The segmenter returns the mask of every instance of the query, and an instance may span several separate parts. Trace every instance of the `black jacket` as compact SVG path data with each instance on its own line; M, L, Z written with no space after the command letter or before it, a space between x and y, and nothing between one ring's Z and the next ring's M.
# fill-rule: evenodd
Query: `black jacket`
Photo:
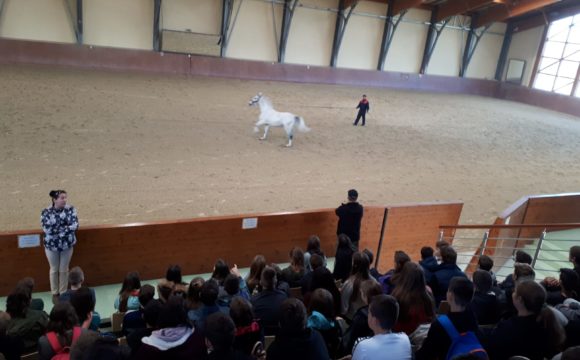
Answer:
M357 339L361 338L370 337L374 335L372 330L368 327L368 317L369 305L359 308L353 317L351 325L345 333L343 337L343 345L345 353L351 354L355 343Z
M360 113L365 113L369 111L370 111L370 104L368 101L364 102L361 100L358 105L357 108L357 110L358 108Z
M449 348L451 345L451 340L446 331L437 319L431 325L427 337L423 343L422 347L416 353L416 360L437 359L442 360L446 359ZM459 333L470 331L474 332L480 341L483 337L479 329L477 321L472 311L467 310L463 312L452 312L447 315ZM491 359L496 359L492 357Z
M467 278L464 272L462 272L456 264L449 264L443 263L438 266L437 270L433 273L433 277L430 284L435 296L437 306L443 300L445 300L450 281L454 277L462 277Z
M277 335L274 341L267 350L267 359L286 360L294 360L298 359L303 360L326 360L330 359L323 337L318 331L306 328L301 334L292 335L281 333Z
M432 282L433 274L437 269L439 265L436 258L432 256L425 259L419 261L419 264L423 270L424 271L425 279L428 284Z
M472 300L469 307L474 313L480 325L489 325L496 324L500 319L501 312L500 311L500 305L497 297L495 293L491 292L487 293L483 293L476 291Z
M343 284L350 275L352 268L352 257L354 253L353 249L347 248L338 248L335 257L335 261L333 273L333 277L337 280L341 280Z
M263 291L253 296L251 300L255 315L264 331L264 335L275 335L279 325L279 309L283 301L287 299L288 297L286 293L280 290L263 290Z
M346 234L357 248L360 237L360 228L364 210L362 205L357 202L348 202L338 207L335 212L339 219L337 229L337 235Z

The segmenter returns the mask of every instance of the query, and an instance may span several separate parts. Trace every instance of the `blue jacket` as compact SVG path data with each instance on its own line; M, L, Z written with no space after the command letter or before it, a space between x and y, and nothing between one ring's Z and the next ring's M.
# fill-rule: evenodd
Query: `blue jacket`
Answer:
M421 266L423 270L425 275L425 279L428 284L432 282L433 274L437 269L439 265L435 257L433 256L432 256L420 261L419 262L420 267Z
M450 282L452 278L457 276L467 278L467 277L459 268L456 264L451 264L441 263L433 274L432 282L430 284L435 296L437 306L441 301L446 299L446 295Z

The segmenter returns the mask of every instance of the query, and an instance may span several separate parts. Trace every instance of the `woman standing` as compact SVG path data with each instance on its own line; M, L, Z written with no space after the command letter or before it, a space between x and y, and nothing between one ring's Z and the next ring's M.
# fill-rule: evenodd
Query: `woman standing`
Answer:
M66 292L68 283L68 275L69 265L73 252L73 247L76 243L76 239L75 232L79 226L76 208L67 204L67 193L63 190L52 190L49 194L52 200L52 205L41 212L41 224L45 234L44 239L45 252L50 266L50 285L53 296L53 301L58 298L59 294Z

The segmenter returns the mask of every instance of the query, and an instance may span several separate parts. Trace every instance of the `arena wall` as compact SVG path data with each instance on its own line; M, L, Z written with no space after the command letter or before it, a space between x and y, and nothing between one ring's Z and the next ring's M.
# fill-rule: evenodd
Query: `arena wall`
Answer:
M196 0L194 7L192 0L164 0L162 3L160 26L163 29L182 31L190 31L195 33L212 34L216 35L220 34L221 22L221 1L211 0Z
M507 59L517 59L526 61L522 85L527 86L532 86L531 80L540 45L543 39L543 35L545 27L542 26L534 28L514 34L512 40ZM505 72L507 72L507 62L506 64L506 68L504 72L504 80L505 78Z
M56 42L73 43L76 41L74 31L63 0L46 0L42 1L32 0L5 0L2 14L0 17L0 37L19 39Z
M418 73L420 68L423 54L424 45L426 41L428 26L424 24L430 20L430 12L425 10L412 9L403 17L409 22L400 22L392 42L385 62L384 71L391 71L409 73Z
M101 46L153 50L153 1L133 0L83 0L84 44Z

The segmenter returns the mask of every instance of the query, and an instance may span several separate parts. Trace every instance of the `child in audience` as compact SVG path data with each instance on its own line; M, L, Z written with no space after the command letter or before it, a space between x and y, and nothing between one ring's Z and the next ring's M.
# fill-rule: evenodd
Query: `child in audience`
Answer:
M230 269L228 264L222 259L218 259L215 264L213 272L211 277L219 286L223 286L223 282L224 282L226 277L230 274Z
M236 297L242 297L247 300L251 299L250 298L249 293L243 278L239 276L232 273L228 275L224 281L224 286L219 288L218 305L224 307L229 307L232 300Z
M229 308L219 306L217 303L219 291L219 287L216 281L210 279L203 284L200 295L200 299L203 305L203 306L195 310L191 310L186 314L190 322L197 330L202 331L204 330L207 317L212 314L218 312L229 313Z
M379 282L383 288L383 292L386 294L391 294L395 287L399 275L403 268L405 264L411 261L410 257L403 251L395 251L394 256L394 268L390 270L383 276L379 280Z
M17 282L16 288L25 290L28 294L30 298L30 309L44 311L44 303L42 299L38 298L32 298L33 290L34 290L35 282L32 277L26 277Z
M488 341L488 351L491 359L506 360L515 355L525 356L532 360L541 360L545 357L551 358L559 351L565 340L564 330L557 320L552 311L546 304L546 292L542 286L531 280L519 281L513 296L513 303L517 311L517 316L499 323L497 327L492 333Z
M348 353L351 353L355 343L360 338L368 337L374 335L368 324L368 319L369 305L375 297L382 294L382 289L378 282L371 280L362 281L360 292L365 306L359 308L353 317L351 325L345 333L342 341L344 350Z
M57 353L58 348L54 348L49 339L53 335L62 348L71 346L80 336L82 332L89 331L78 326L79 322L75 310L69 302L63 302L55 305L50 314L49 321L47 325L47 334L39 338L38 343L39 360L51 360Z
M511 294L516 285L513 278L513 274L509 274L502 283L499 284L500 288L506 291L506 292L506 296ZM514 259L515 263L526 264L531 265L532 261L532 257L529 254L522 250L517 250L515 254L515 258ZM507 291L509 291L509 294L507 294Z
M433 272L437 271L438 264L437 260L434 255L434 250L430 247L422 247L421 252L421 261L419 261L419 265L421 266L423 270L425 275L425 279L427 284L431 283L432 278L433 276Z
M282 270L282 278L288 283L291 288L300 286L303 277L306 271L304 264L305 260L303 250L298 247L294 247L290 252L290 257L291 261L290 265L286 268Z
M161 303L166 303L173 293L175 289L175 283L171 281L169 281L165 279L160 279L157 284L157 288L158 298Z
M434 299L425 282L424 274L420 266L412 262L407 262L404 266L398 277L397 284L392 294L397 300L400 308L400 312L397 323L394 326L394 332L403 332L409 335L414 332L417 327L424 323L431 323L435 316Z
M369 327L373 330L374 336L363 340L356 344L353 353L352 360L372 360L376 359L395 360L412 360L411 344L407 335L403 333L394 333L392 330L399 314L399 307L395 298L388 295L378 295L372 301L369 307Z
M6 360L20 360L20 355L23 349L23 345L21 339L7 335L7 328L9 323L11 319L9 314L0 310L0 355L3 355Z
M189 285L186 303L186 309L187 311L199 309L202 305L200 298L201 289L205 281L202 277L196 277L192 279Z
M254 292L260 292L259 286L263 269L266 267L266 258L262 255L256 255L253 260L250 266L250 271L246 279L246 283L250 294L254 294Z
M29 308L30 298L26 292L18 290L8 295L6 302L6 312L11 316L7 326L7 335L12 337L19 338L23 343L23 352L26 353L32 352L37 350L37 345L39 337L45 334L46 327L48 323L48 316L44 311L34 310Z
M500 318L500 305L497 297L495 293L491 291L492 284L493 280L491 274L485 270L476 270L473 275L473 281L475 289L474 296L469 307L474 313L480 325L489 325L496 324Z
M234 322L236 329L234 344L234 349L238 350L247 355L251 355L255 345L258 341L264 343L264 334L262 329L255 317L250 302L243 298L235 296L230 304L230 316Z
M142 286L140 291L139 298L140 307L139 310L132 311L128 311L125 315L123 319L122 331L125 336L128 336L129 334L137 329L141 329L146 327L146 324L143 315L144 310L148 303L154 299L155 293L155 288L152 286L147 284Z
M321 249L321 245L320 238L316 235L311 235L308 240L306 251L304 254L304 264L306 269L306 273L313 271L313 269L310 263L311 256L315 254L322 257L323 261L323 266L326 266L326 257L324 253Z
M364 254L368 257L370 266L370 273L373 278L378 281L381 276L383 276L384 275L380 274L376 267L373 267L373 264L374 256L371 250L365 248L363 251Z
M322 266L315 269L312 273L312 279L310 285L310 289L304 296L304 302L305 306L309 306L312 294L316 289L324 289L330 292L333 298L334 308L334 314L341 314L341 294L332 275L326 267L322 267Z
M450 307L450 312L447 316L457 331L461 334L472 330L481 340L482 336L479 330L477 320L475 316L468 306L473 297L474 289L472 282L464 276L453 277L449 283L447 294L446 298ZM451 339L437 318L431 325L431 326L421 348L416 353L416 360L423 360L430 359L433 360L444 360L452 343ZM442 257L446 256L442 248Z
M309 306L308 311L307 327L319 331L323 337L331 358L335 358L338 353L340 341L341 332L339 327L335 320L334 303L333 297L331 293L325 289L319 288L313 292Z
M159 323L159 316L164 305L159 300L151 299L144 308L142 314L143 320L146 326L142 328L134 328L127 336L127 343L131 349L131 354L135 356L142 344L142 339L145 337L151 336L152 332L159 329L158 325Z
M253 358L248 355L240 352L234 349L234 345L236 328L234 323L231 318L224 314L220 313L214 313L208 317L205 333L205 342L207 346L209 354L207 358L210 360L250 360Z
M355 251L354 247L349 237L343 233L338 236L338 243L336 252L335 259L333 274L334 278L343 282L345 282L351 273L352 265L352 258Z
M94 309L95 305L94 299L91 292L89 288L85 287L82 287L76 291L72 294L70 302L76 312L79 323L78 325L83 328L92 330L97 331L100 324L100 318L95 318L95 321L93 322Z
M450 246L443 246L440 251L442 262L433 275L432 283L430 285L434 293L437 307L441 301L445 299L451 278L460 277L468 278L459 268L456 264L457 258L457 252Z
M118 296L115 301L114 306L119 312L125 312L128 310L138 310L140 305L138 297L141 286L139 275L137 272L129 272L125 278Z
M442 260L441 250L445 247L447 247L451 245L450 243L445 240L440 240L436 242L435 247L435 253L434 255L437 261L439 262L443 261Z
M357 252L353 255L352 264L353 262L351 275L342 287L341 296L341 312L347 320L351 320L358 309L365 305L361 298L360 289L361 283L366 280L372 279L369 272L369 259L363 252Z
M275 335L278 331L279 326L280 306L288 297L287 293L281 290L277 289L277 278L275 270L271 266L266 266L262 272L260 286L263 290L253 296L252 297L251 302L256 316L261 322L265 335Z
M280 327L279 332L273 342L267 350L267 358L279 360L294 360L298 359L305 360L325 360L330 358L322 336L318 331L310 329L306 327L306 310L303 304L299 299L291 298L284 301L279 309L280 315Z
M166 280L174 283L175 284L183 284L181 267L178 265L170 265L167 270L165 278Z
M492 278L492 286L496 286L497 284L496 274L492 271L494 264L494 262L492 258L486 255L481 255L478 260L478 268L485 271L489 272Z
M324 268L328 270L324 265L324 258L317 254L312 254L310 258L310 262L312 271L306 273L302 279L301 284L301 292L306 299L306 294L312 291L312 287L311 285L313 277L314 272L319 268ZM334 278L331 273L332 282L334 282Z

